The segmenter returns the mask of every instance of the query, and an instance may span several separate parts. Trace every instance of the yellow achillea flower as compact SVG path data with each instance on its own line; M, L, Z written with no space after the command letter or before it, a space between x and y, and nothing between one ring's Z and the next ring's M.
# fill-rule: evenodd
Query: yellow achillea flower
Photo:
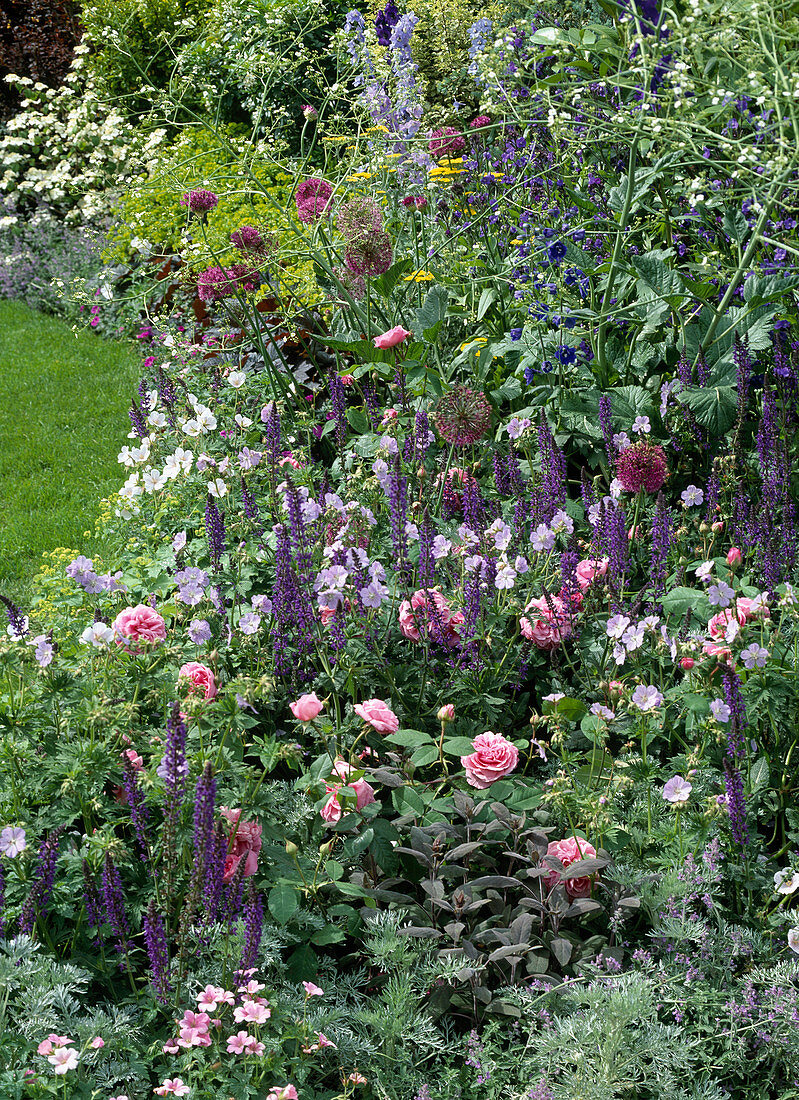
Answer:
M364 179L372 179L372 173L368 172L357 172L345 179L349 182L352 182Z
M417 270L404 277L404 281L411 281L418 282L433 281L436 277L431 273L424 270Z
M460 346L459 351L462 351L466 349L475 345L485 345L487 342L487 338L483 337L476 337L471 340L464 343Z

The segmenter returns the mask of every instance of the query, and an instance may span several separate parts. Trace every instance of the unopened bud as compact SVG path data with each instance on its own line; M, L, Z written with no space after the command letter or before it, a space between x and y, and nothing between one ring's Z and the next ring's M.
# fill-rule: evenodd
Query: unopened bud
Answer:
M742 560L742 554L740 549L736 547L731 547L728 551L726 557L726 563L730 568L734 568L741 564Z
M299 850L298 846L291 841L287 840L285 846L285 850L288 855L294 857L298 854Z
M699 532L703 534L707 534L710 530L709 526L706 522L702 522L699 526Z
M455 717L455 709L453 704L444 704L439 710L437 715L438 719L441 723L447 723L453 721Z

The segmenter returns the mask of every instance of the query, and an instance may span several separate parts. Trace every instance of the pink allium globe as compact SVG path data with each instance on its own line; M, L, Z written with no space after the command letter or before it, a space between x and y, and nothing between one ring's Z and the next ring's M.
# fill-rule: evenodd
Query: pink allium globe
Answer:
M197 294L201 301L208 303L220 301L232 295L238 290L252 291L260 285L260 277L248 267L242 264L234 264L227 268L216 266L208 269L200 274L197 279Z
M393 250L390 235L381 229L366 237L354 239L345 250L345 263L348 269L354 276L372 278L384 273L390 268L393 260Z
M295 196L295 202L299 219L305 224L314 223L329 209L333 188L329 182L321 178L313 177L303 181L298 187Z
M434 157L451 156L456 155L465 148L465 140L458 130L449 126L432 131L428 145L428 150Z
M218 204L219 200L217 195L209 190L201 189L196 189L184 194L180 201L180 205L187 207L190 213L201 216L206 214L215 208Z
M641 490L651 493L659 491L663 486L669 475L665 452L660 445L641 440L623 450L617 458L616 475L624 490L628 492L637 492Z

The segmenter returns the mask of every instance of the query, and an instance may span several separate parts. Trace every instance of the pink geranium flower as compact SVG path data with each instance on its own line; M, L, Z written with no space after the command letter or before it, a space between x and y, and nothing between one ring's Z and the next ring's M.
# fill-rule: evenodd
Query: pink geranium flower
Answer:
M179 1078L167 1079L161 1085L153 1090L156 1095L163 1096L172 1095L180 1097L188 1095L190 1091L189 1087Z

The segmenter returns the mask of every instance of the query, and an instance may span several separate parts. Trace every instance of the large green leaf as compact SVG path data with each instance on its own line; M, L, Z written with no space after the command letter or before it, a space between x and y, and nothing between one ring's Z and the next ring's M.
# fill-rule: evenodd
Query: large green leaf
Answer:
M428 292L422 306L416 313L412 326L413 333L419 339L430 341L434 339L446 316L449 300L447 289L439 285L435 285Z
M669 300L671 304L677 305L687 298L687 290L682 278L679 273L666 265L657 255L650 253L644 255L631 257L629 261L638 274L640 282L653 291L658 297Z
M679 399L690 408L699 424L706 429L715 437L720 438L732 427L736 420L737 412L737 390L731 386L686 387L679 395Z
M270 890L267 903L270 913L279 924L285 925L297 909L299 905L299 897L295 888L287 883L279 883Z

